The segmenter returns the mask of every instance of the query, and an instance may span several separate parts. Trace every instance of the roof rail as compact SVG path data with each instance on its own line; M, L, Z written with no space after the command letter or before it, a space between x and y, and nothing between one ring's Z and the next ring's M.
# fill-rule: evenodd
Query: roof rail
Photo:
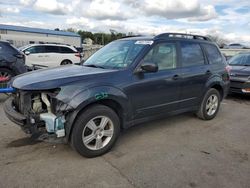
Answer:
M69 44L56 42L43 42L39 44L54 44L57 45L55 44L60 45L72 46ZM36 42L36 44L37 44L37 43Z
M177 38L181 38L192 39L203 40L208 41L212 41L209 37L198 35L189 34L181 33L162 33L164 34L160 34L154 37L157 38L171 38L169 37Z
M120 39L122 39L136 37L142 37L144 35L127 35L129 36L125 36Z

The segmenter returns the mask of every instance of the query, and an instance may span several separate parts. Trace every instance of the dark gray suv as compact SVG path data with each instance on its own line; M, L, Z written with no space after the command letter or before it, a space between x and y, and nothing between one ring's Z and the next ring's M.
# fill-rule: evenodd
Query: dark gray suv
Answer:
M16 91L14 95L5 102L4 110L9 119L20 125L25 132L35 135L40 139L53 140L61 139L66 142L70 142L72 147L83 156L92 157L104 154L111 149L118 137L121 130L142 122L190 111L196 113L199 118L206 120L213 119L217 114L221 101L227 93L229 84L229 78L226 60L221 54L217 46L207 38L202 36L170 33L166 33L153 37L140 37L126 38L112 42L102 48L93 55L81 66L73 65L44 70L36 71L18 77L12 82L12 86Z

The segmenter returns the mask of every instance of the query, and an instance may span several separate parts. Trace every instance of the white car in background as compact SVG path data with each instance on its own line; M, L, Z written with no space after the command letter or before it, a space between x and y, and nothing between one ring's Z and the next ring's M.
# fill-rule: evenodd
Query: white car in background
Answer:
M41 68L52 67L61 66L59 65L74 64L79 63L81 60L81 54L77 51L75 47L69 45L59 44L31 44L20 48L21 51L23 51L26 57L26 65L30 67Z

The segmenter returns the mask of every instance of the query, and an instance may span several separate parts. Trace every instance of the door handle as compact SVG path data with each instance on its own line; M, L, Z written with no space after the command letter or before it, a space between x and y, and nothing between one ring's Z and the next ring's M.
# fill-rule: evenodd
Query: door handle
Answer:
M176 76L175 74L172 78L173 80L177 80L181 77L180 76L176 74Z

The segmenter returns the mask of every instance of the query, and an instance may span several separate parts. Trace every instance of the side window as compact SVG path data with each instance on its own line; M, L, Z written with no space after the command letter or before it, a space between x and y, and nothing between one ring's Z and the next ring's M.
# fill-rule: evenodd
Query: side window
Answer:
M199 44L195 43L183 42L181 42L181 46L182 62L182 66L185 67L199 65L204 65L205 63L205 62L202 50Z
M163 70L176 68L177 63L176 50L176 45L172 43L162 43L154 46L144 58L143 61L146 62L152 62L158 65L159 69L159 70Z
M77 53L71 49L67 47L60 47L60 52L63 53Z
M31 47L25 50L25 52L30 52L30 54L39 53L44 53L45 51L44 47L42 46L34 46L32 47Z
M216 46L209 44L203 44L202 46L204 47L207 53L208 59L210 64L218 64L222 63L222 57L219 51Z
M59 53L59 47L57 46L45 46L45 49L46 53Z

